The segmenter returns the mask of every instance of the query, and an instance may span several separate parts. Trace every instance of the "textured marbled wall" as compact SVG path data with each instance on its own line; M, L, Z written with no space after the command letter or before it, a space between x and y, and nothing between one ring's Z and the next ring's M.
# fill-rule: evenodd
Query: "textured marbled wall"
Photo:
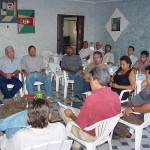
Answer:
M35 10L35 34L18 34L17 24L11 23L12 24L0 23L0 56L4 55L4 48L8 45L12 45L16 50L16 55L21 58L23 55L27 54L27 47L32 44L37 47L37 54L44 50L50 50L56 53L57 41L57 14L81 15L85 16L85 26L84 39L88 41L94 41L101 40L103 43L103 47L106 43L110 43L112 46L112 52L114 52L117 59L122 55L125 54L127 49L129 45L133 45L138 56L143 49L150 51L150 16L149 18L150 10L150 0L127 0L116 2L108 2L96 4L91 3L69 2L65 2L61 0L18 0L18 9L31 9ZM125 30L116 42L114 42L109 34L106 29L105 26L112 14L117 7L120 10L129 22L129 24Z
M150 53L150 16L149 18L150 10L150 0L125 0L121 2L101 3L96 5L96 14L95 19L96 17L95 30L95 41L100 40L103 42L104 47L106 43L110 43L112 46L112 52L116 54L115 55L116 61L121 56L126 53L128 46L131 45L135 47L135 53L139 56L141 51L144 50L148 50ZM129 24L127 27L116 42L113 41L113 40L107 31L105 27L106 24L116 8L118 8L126 18L129 22Z
M57 14L58 14L80 15L85 16L85 32L84 36L88 41L92 41L94 40L94 36L95 14L95 5L93 4L88 3L70 2L62 2L62 0L18 0L18 9L30 9L35 10L35 33L33 34L18 34L17 24L12 24L1 23L0 26L0 57L4 55L4 50L6 46L11 45L16 49L16 55L21 58L22 56L27 54L27 49L29 45L35 45L37 48L37 53L39 53L44 50L50 50L56 53L57 41ZM8 29L7 27L8 24Z

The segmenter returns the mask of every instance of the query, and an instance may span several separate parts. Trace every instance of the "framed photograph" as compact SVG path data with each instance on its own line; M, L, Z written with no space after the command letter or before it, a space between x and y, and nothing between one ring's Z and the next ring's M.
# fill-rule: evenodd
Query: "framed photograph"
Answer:
M120 19L122 18L111 18L111 30L114 31L120 31Z
M0 3L0 23L17 23L17 0L1 0Z
M24 33L35 33L35 23L34 10L18 10L18 32L19 34Z

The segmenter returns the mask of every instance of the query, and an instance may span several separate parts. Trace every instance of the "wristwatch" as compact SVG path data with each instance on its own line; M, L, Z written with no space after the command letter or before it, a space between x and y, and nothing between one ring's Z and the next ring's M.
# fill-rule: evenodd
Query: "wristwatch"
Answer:
M131 108L134 113L134 108L136 107L133 107Z

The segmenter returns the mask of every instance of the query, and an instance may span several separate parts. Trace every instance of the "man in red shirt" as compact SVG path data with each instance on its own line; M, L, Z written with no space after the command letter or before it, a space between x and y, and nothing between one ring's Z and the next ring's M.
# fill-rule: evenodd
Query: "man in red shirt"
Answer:
M112 117L120 113L121 112L121 108L120 101L118 96L115 92L111 91L111 88L107 86L110 76L108 72L108 69L103 67L97 67L93 69L92 69L91 73L92 75L90 78L90 85L92 90L92 94L86 98L85 102L84 102L78 115L77 114L76 112L80 110L72 108L66 110L62 108L59 109L59 112L60 116L64 121L66 123L72 120L76 122L80 128L81 128L80 130L79 128L73 127L72 130L73 134L79 138L86 141L92 141L96 139L95 135L95 131L93 130L89 132L86 132L82 130L83 129L94 124L99 121Z

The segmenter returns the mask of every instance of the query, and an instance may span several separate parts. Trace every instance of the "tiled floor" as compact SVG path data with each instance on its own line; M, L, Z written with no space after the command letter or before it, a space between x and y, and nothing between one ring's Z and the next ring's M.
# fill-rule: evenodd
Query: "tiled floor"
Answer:
M70 98L73 94L71 89L71 85L69 86L67 98L65 99L64 100L63 93L63 86L60 86L59 91L60 92L56 92L55 89L55 85L53 82L53 89L52 96L54 100L57 103L53 103L51 107L51 110L52 108L54 112L58 113L58 111L57 111L59 106L58 106L57 102L59 101L64 104L66 105L70 105L70 100L69 100ZM112 142L113 150L134 150L134 144L135 138L134 140L134 135L130 138L132 139L123 138L125 139L112 139ZM141 146L141 150L150 150L150 127L147 127L143 132L142 142ZM109 150L107 142L106 144L102 144L104 145L98 147L97 150Z
M71 103L70 102L70 98L73 94L71 89L71 85L69 86L67 98L65 99L64 100L63 93L63 86L60 86L59 91L60 92L56 92L55 88L55 84L54 82L56 81L53 81L52 88L53 86L52 95L53 100L54 98L54 103L50 105L51 110L52 110L56 113L58 114L58 109L59 107L57 102L60 102L66 105L69 105L69 107ZM134 134L131 139L126 139L128 138L122 139L112 139L112 142L113 150L134 150ZM143 132L142 142L141 146L141 150L150 150L150 127L146 128ZM102 144L104 145L98 147L97 150L109 150L107 142L106 144ZM43 87L42 88L43 90Z

